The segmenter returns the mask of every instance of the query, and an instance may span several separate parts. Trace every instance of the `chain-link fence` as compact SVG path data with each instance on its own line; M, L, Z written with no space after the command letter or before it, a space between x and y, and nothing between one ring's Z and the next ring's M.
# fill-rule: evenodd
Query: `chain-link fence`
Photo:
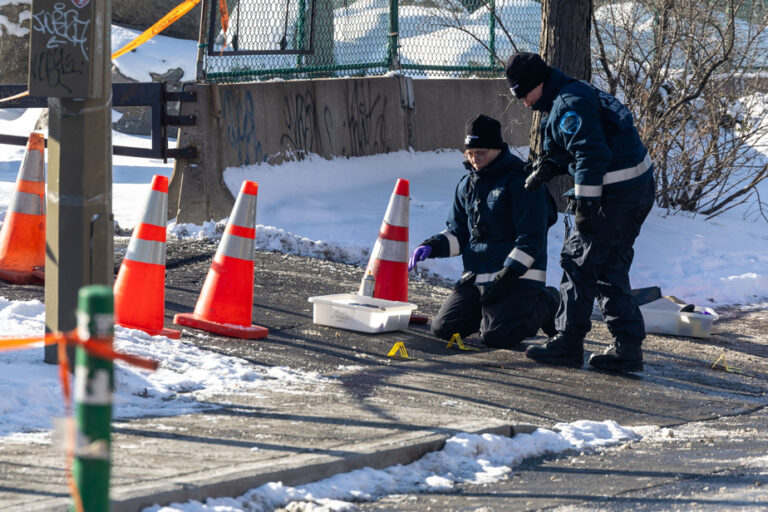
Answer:
M279 79L381 75L394 70L413 77L497 77L502 75L503 60L514 51L538 51L541 19L541 3L529 0L211 0L206 24L207 30L201 81L228 82Z

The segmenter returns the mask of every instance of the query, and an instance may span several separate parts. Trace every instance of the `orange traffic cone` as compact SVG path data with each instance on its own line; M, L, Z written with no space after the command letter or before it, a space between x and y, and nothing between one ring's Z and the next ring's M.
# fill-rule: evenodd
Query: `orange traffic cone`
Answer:
M267 328L252 324L256 206L258 189L258 183L246 180L242 186L226 228L218 247L193 313L181 313L174 316L174 323L196 328L230 337L245 339L254 339L266 337L269 333Z
M180 338L180 330L164 328L166 236L168 189L168 178L156 174L152 180L150 194L141 220L134 230L114 285L115 323L124 327L138 329L153 335L161 335L174 339Z
M398 179L383 220L378 237L373 248L364 276L372 273L375 283L373 297L381 299L404 302L408 302L408 275L407 264L408 260L409 190L409 181L404 179Z
M32 132L29 137L26 152L19 171L15 191L13 195L0 232L0 279L19 284L40 284L44 282L45 251L45 192L44 155L45 141L42 133Z

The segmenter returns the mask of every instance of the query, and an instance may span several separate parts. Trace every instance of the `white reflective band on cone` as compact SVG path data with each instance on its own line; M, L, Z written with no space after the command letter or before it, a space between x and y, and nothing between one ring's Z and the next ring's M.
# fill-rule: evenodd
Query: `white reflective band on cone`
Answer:
M144 215L141 221L142 223L151 225L165 227L167 217L167 194L163 192L155 190L151 190L146 207L145 208Z
M603 184L606 185L630 180L639 176L646 172L652 166L652 160L647 152L643 160L643 161L635 166L606 173L603 180Z
M438 234L445 236L449 243L449 255L450 257L454 256L458 256L460 253L460 245L457 237L449 231L445 230Z
M44 181L43 170L43 157L41 152L37 150L31 150L27 152L21 167L21 171L18 178L24 181L39 182Z
M165 242L154 241L150 240L144 240L137 237L132 237L130 241L126 252L125 259L138 262L161 265L165 265Z
M408 262L408 243L404 242L389 240L378 238L375 243L372 253L372 259L376 259L394 262Z
M393 194L390 201L384 217L384 222L390 225L400 227L408 227L409 223L409 198L398 194Z
M225 233L221 240L221 241L217 250L217 255L222 255L238 259L251 261L255 261L255 240L252 238L247 238L229 233Z
M520 279L527 279L537 281L546 282L546 272L542 270L530 269L520 276ZM484 284L492 281L496 276L499 272L489 273L477 274L475 282L477 284Z
M526 267L530 267L534 263L535 259L534 258L518 248L514 248L509 254L509 258L517 261L522 264Z
M42 215L44 208L44 204L40 196L36 194L16 191L13 196L9 207L9 211L33 215Z
M240 227L255 228L256 208L257 196L244 193L240 193L233 208L231 217L228 222L229 223Z

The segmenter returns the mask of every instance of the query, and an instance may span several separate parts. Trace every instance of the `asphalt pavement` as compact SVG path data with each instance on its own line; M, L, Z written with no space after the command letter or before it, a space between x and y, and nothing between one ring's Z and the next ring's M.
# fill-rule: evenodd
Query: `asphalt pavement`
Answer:
M494 432L506 435L575 420L614 420L622 425L655 425L675 430L702 422L749 434L747 441L734 445L725 437L691 448L692 440L643 445L582 456L577 467L571 457L541 458L526 462L510 480L492 487L464 486L451 493L394 497L359 506L361 510L534 510L566 506L578 509L690 510L701 503L714 509L733 510L746 506L768 507L768 495L758 493L745 501L735 493L705 493L707 485L767 485L765 470L744 469L743 459L768 449L768 432L764 429L768 367L768 316L762 311L723 310L712 337L705 339L650 335L645 344L645 371L639 375L625 376L537 365L518 351L499 350L459 351L432 337L424 324L412 324L404 331L368 334L313 324L309 297L357 290L363 269L336 262L268 252L256 252L253 320L271 331L266 339L246 341L213 336L200 337L185 327L182 338L211 351L242 357L257 366L286 366L330 377L320 390L307 388L306 393L266 390L258 395L236 394L212 398L215 407L199 414L157 418L116 419L113 426L112 511L131 511L155 504L218 496L235 496L271 480L296 485L365 466L380 468L411 461L442 446L444 440L458 432ZM0 451L0 509L7 511L67 510L69 501L60 446L4 443ZM166 307L167 327L176 312L192 312L216 246L204 241L168 243ZM432 316L450 290L442 283L412 278L408 297L422 315ZM0 294L10 299L43 298L42 287L0 285ZM586 351L602 351L611 341L603 323L595 320ZM413 360L392 359L386 355L395 343L402 342ZM725 352L734 373L711 365ZM117 266L128 239L116 240Z

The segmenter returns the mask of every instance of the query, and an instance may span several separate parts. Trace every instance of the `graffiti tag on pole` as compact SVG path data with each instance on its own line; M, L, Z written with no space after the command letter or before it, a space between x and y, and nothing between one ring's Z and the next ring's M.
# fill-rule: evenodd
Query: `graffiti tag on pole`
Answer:
M69 97L91 97L91 67L94 17L93 4L88 2L73 2L62 0L33 0L32 7L30 54L29 61L29 93L34 96Z

